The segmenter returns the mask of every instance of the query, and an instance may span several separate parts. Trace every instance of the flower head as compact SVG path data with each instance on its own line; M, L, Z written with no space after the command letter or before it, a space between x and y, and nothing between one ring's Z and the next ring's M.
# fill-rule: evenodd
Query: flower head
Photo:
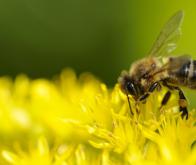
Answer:
M0 78L0 119L2 124L0 126L0 140L1 156L0 161L4 164L20 165L27 164L42 164L53 165L82 164L87 165L93 164L97 165L120 164L118 165L131 164L138 165L142 164L147 165L160 164L195 164L196 160L195 156L196 152L196 125L195 110L190 111L189 120L181 119L179 112L176 112L177 103L176 99L177 95L174 93L171 99L163 109L159 110L161 99L166 91L163 87L162 93L154 92L144 104L136 105L134 100L130 97L130 102L134 115L131 115L126 96L121 91L117 83L113 89L108 89L107 86L90 74L82 74L78 79L72 70L68 69L62 72L60 76L52 80L41 79L31 80L24 75L19 75L14 82L8 78L4 77Z

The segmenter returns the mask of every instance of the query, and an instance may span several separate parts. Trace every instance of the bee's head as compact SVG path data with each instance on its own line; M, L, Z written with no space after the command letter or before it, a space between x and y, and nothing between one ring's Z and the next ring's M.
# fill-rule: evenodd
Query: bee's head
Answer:
M121 75L118 80L119 83L122 91L126 94L128 94L132 95L134 99L138 99L142 92L142 89L139 83L135 82L133 78L125 71L124 70L121 74Z

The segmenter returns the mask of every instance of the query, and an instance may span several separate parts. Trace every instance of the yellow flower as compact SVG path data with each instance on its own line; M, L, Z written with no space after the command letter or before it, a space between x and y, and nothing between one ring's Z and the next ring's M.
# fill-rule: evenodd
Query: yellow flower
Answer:
M166 91L164 88L161 93L155 92L151 95L145 104L140 104L136 107L134 100L130 97L131 104L134 115L131 115L126 96L120 91L118 84L112 89L108 89L107 86L98 80L92 75L87 73L80 75L78 79L71 69L65 69L60 76L52 80L41 79L35 80L31 80L24 75L18 76L14 82L9 78L3 76L0 80L0 145L1 155L0 160L1 164L22 165L36 165L40 164L53 165L89 165L93 164L98 165L152 165L185 164L192 165L196 164L196 113L193 109L190 113L188 120L182 119L177 111L177 95L174 93L167 106L159 111L161 99ZM135 110L139 109L139 113Z

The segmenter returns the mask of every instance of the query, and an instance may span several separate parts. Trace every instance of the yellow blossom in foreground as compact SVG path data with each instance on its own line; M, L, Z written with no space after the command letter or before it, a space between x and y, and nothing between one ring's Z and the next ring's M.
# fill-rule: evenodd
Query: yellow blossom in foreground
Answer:
M174 93L167 106L159 110L161 99L166 91L164 87L161 93L155 92L151 95L145 104L138 104L139 114L136 111L135 103L130 96L131 105L135 114L132 117L129 109L126 96L120 90L118 84L113 89L109 89L102 83L90 74L82 74L78 79L72 70L66 69L60 76L55 79L50 81L45 79L31 80L24 75L18 76L15 81L5 77L0 78L0 149L1 151L0 164L23 165L36 165L40 164L49 165L139 165L160 165L177 164L196 165L196 113L194 110L190 111L188 120L182 119L177 111L177 94Z

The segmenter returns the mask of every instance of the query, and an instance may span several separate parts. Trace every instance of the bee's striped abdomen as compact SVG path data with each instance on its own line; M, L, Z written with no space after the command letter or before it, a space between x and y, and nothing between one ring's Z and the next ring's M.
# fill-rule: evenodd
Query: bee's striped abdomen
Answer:
M191 81L196 82L196 60L192 60L191 62L191 66L190 70L189 79Z
M188 59L184 58L186 59L184 61L183 57L178 57L170 60L170 65L171 71L169 73L170 77L169 81L175 84L176 84L189 87L190 88L196 89L196 60Z
M190 60L182 66L179 71L177 75L177 76L181 83L181 85L187 86L187 87L196 89L196 60Z
M177 73L177 77L181 78L186 80L189 79L191 73L190 68L192 71L192 66L193 68L192 64L192 60L189 60L188 62L182 65L182 66Z

